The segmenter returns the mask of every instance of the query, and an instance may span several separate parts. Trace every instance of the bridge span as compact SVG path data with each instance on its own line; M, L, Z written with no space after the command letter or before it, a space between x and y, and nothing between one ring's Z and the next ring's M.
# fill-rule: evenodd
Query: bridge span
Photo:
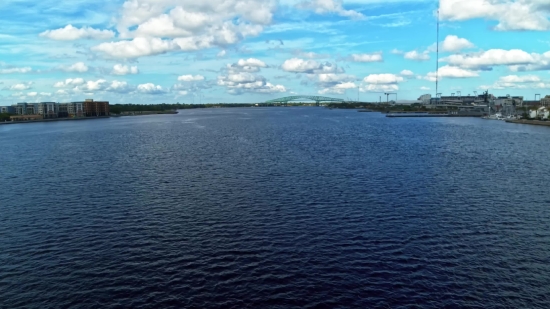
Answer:
M346 101L342 99L319 96L298 95L296 96L292 96L284 97L267 101L266 100L265 104L279 104L286 105L290 102L300 100L304 100L315 101L316 105L319 106L321 102L322 103L343 103Z

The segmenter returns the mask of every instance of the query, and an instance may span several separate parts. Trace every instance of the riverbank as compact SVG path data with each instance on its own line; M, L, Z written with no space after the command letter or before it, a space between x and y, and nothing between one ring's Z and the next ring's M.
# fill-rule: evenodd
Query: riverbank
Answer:
M550 121L529 120L528 120L523 119L521 120L507 120L505 121L509 123L524 124L534 125L545 126L550 126Z
M125 112L121 114L116 114L109 116L92 117L70 118L64 118L44 119L34 120L18 121L14 121L0 122L0 125L18 124L27 123L49 122L68 121L91 120L95 119L116 118L130 116L144 116L148 115L177 114L180 112L176 111L139 111L137 112L133 112L131 113Z
M29 123L49 122L70 121L88 120L109 118L112 116L101 116L99 117L92 117L72 118L65 118L45 119L36 120L22 121L14 121L0 122L0 125L18 124Z

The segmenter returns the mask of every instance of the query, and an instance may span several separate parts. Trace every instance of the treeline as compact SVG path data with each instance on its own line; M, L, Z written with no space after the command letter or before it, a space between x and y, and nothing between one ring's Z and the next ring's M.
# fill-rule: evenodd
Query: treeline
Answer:
M410 105L395 105L374 103L356 102L346 102L344 103L331 103L326 106L330 108L341 109L353 109L362 108L369 109L377 111L423 111L427 109L422 105L417 103Z
M162 104L114 104L110 105L110 112L115 114L119 114L123 112L146 111L163 111L181 109L208 108L227 107L249 107L254 104L237 103L217 104L183 104L179 103L175 104L168 104L164 103Z
M5 113L0 113L0 122L9 121L10 121L10 116L12 116L11 114Z

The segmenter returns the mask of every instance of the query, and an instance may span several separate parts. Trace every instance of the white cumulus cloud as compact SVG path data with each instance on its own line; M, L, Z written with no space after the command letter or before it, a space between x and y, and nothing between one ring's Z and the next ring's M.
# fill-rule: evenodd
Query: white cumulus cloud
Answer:
M113 80L110 84L105 90L107 91L124 94L130 93L134 88L127 83L128 82Z
M16 91L20 91L27 90L32 88L32 82L27 82L29 83L21 83L10 86L12 87L6 88L9 90ZM6 89L5 87L4 89Z
M241 59L239 60L235 63L231 64L227 64L226 68L230 73L245 72L253 73L258 72L263 68L269 67L264 62L258 59L254 58L250 58L248 59Z
M499 23L493 29L499 31L527 30L538 31L543 31L550 30L550 7L547 0L440 0L440 9L442 20L461 21L480 18L494 20Z
M393 74L371 74L364 78L363 82L370 84L394 84L405 81L404 80L404 78L400 76Z
M339 83L331 87L325 88L318 91L319 94L341 94L339 95L345 94L346 90L353 89L357 88L357 85L353 82L342 82L344 83Z
M440 80L443 78L467 78L476 77L480 75L476 72L458 67L450 66L444 66L439 68L437 76ZM436 81L436 72L431 72L427 74L426 79L432 81Z
M364 19L365 17L363 14L353 10L347 10L343 8L342 0L307 0L299 3L298 6L299 8L312 10L318 14L325 14L332 13L337 14L341 16L350 18L355 19Z
M535 75L527 75L523 76L513 75L507 75L509 76L504 76L499 78L500 81L506 83L528 83L541 82L541 78Z
M113 38L116 34L110 30L103 30L95 29L90 27L76 28L69 24L66 27L54 30L48 30L39 34L41 37L45 37L54 40L65 40L92 39L101 40Z
M70 65L67 66L65 65L60 66L59 68L64 71L69 72L74 72L83 73L88 71L89 69L89 68L85 63L81 62L77 62L77 63Z
M455 35L448 35L442 43L441 47L443 51L450 52L455 52L459 51L463 49L468 49L474 47L474 44L467 40L468 39L460 38Z
M231 0L217 1L209 0L205 1L185 0L128 0L123 3L120 16L116 21L119 37L125 40L103 43L95 46L91 49L112 58L134 58L160 54L175 51L195 51L215 47L219 47L225 50L227 46L238 43L246 38L259 35L263 30L265 26L271 23L277 2L276 0Z
M205 79L204 76L200 75L182 75L178 77L178 81L189 82L198 81L202 81Z
M92 50L103 53L114 58L134 58L161 54L178 49L178 46L172 41L163 40L159 38L146 38L140 37L129 41L124 41L105 43L92 47Z
M114 65L112 72L110 74L119 75L138 74L139 72L138 67L136 66L131 66L119 64Z
M357 62L381 62L383 61L383 57L381 53L374 53L368 54L370 53L367 53L363 54L352 54L349 58L350 61Z
M507 66L533 64L537 62L537 60L541 58L541 55L535 54L530 54L522 50L516 49L509 50L497 49L493 49L478 53L451 55L441 60L446 62L451 65L469 69L480 69L484 70L489 69L494 66L507 65Z
M28 73L32 71L33 70L29 67L17 67L13 68L6 68L0 69L0 74L7 74L24 73Z
M359 91L362 92L394 92L399 90L399 86L396 84L369 84L362 86Z
M61 88L65 87L76 86L84 84L84 79L80 78L71 78L69 79L64 80L66 81L61 81L54 84L54 87L57 88Z
M166 92L160 85L156 85L152 83L144 83L146 84L141 84L137 86L137 90L139 93L155 95L160 94L162 94Z
M262 76L250 73L251 72L236 72L232 73L228 73L227 75L222 75L218 76L217 85L226 87L229 94L242 94L247 92L264 93L268 93L287 92L286 88L282 85L275 85L269 82Z
M420 61L425 61L430 60L430 56L428 51L420 52L414 50L412 51L411 51L404 53L404 58L409 60Z
M298 58L287 59L282 65L281 68L285 71L295 73L319 74L328 73L343 73L343 70L335 64L328 62L323 63L312 60L306 60Z

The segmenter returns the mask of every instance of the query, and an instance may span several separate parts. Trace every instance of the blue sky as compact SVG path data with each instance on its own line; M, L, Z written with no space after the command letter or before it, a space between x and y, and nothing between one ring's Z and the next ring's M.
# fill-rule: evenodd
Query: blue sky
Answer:
M19 102L52 101L61 102L91 98L119 103L203 102L258 102L289 95L302 94L377 101L384 92L395 92L399 99L415 99L426 92L435 96L436 62L436 10L440 8L440 32L439 91L445 95L460 92L464 95L489 89L495 95L521 95L530 100L537 94L550 94L550 2L546 0L294 0L54 0L1 0L0 5L0 106Z

